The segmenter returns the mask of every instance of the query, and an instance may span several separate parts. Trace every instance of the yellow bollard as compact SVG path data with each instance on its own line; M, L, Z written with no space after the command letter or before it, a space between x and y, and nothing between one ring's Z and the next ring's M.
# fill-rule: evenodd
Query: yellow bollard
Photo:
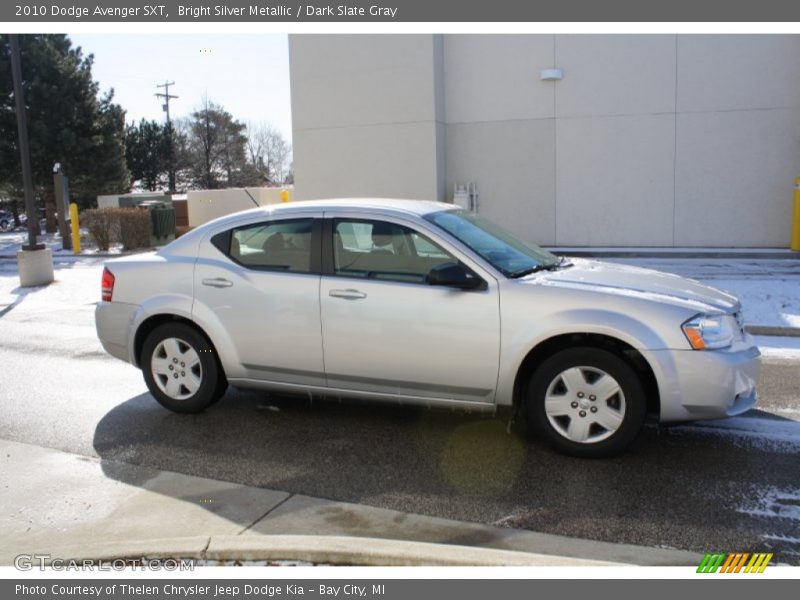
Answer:
M77 204L71 203L69 208L71 224L71 235L74 254L80 254L81 248L79 226L78 209Z
M791 249L794 251L800 251L800 177L795 179L793 195L793 218L791 244Z
M281 203L285 203L289 202L290 198L290 194L289 190L285 189L282 189L280 193Z

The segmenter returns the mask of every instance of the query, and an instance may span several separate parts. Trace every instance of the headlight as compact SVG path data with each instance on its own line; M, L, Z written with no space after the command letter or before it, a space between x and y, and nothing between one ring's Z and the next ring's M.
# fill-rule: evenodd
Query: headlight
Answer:
M693 349L697 350L708 349L718 349L730 346L734 340L737 324L734 316L725 314L702 314L694 317L682 325L683 331Z

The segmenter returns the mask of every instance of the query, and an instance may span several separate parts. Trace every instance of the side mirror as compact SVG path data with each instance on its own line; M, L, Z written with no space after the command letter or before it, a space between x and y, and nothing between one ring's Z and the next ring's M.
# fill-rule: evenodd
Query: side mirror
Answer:
M438 265L429 271L428 280L429 285L452 287L465 290L484 288L486 283L479 277L470 271L461 264L452 262Z

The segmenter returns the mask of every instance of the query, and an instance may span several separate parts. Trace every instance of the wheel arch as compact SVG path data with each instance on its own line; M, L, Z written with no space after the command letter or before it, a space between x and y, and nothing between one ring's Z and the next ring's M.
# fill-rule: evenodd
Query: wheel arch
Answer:
M545 360L554 354L564 349L578 347L588 347L606 350L621 358L635 370L643 385L647 402L647 413L661 414L661 401L658 383L654 370L643 354L625 341L609 335L597 333L565 333L548 338L540 342L527 353L517 370L513 390L513 410L516 415L524 405L523 398L527 383L535 369Z

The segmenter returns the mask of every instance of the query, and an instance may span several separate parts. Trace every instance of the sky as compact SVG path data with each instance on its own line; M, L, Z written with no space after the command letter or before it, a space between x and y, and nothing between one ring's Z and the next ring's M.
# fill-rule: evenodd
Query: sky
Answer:
M176 83L170 87L170 94L180 96L170 101L170 114L173 119L185 116L201 106L204 95L216 104L220 104L240 122L268 122L279 130L291 142L291 119L288 44L287 35L242 35L172 34L168 35L128 34L70 34L73 44L81 46L85 54L94 53L93 77L104 91L113 87L115 100L127 111L127 122L143 118L163 121L165 117L161 100L153 95L164 90L155 86L168 80Z

